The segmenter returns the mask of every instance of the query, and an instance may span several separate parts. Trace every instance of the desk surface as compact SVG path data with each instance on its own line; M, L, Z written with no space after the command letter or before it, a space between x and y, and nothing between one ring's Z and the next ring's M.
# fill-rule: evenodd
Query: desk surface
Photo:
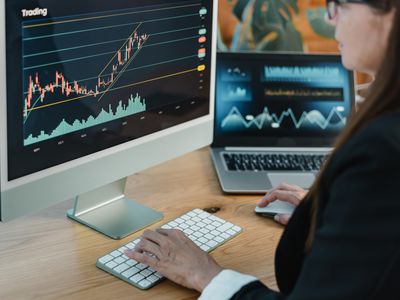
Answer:
M112 240L67 218L66 211L72 207L72 201L67 201L40 212L8 223L0 223L0 299L140 299L144 296L148 299L197 299L198 293L181 287L167 280L146 291L142 291L102 271L95 266L96 259L111 250L138 236L140 232L118 241ZM272 288L276 287L274 276L274 252L283 228L271 220L256 216L253 212L254 206L261 196L225 195L221 192L210 158L208 149L203 149L131 176L128 180L126 194L137 201L164 213L164 220L149 227L155 228L167 221L194 208L220 207L220 211L215 214L244 228L241 234L212 252L212 256L223 266L256 276Z

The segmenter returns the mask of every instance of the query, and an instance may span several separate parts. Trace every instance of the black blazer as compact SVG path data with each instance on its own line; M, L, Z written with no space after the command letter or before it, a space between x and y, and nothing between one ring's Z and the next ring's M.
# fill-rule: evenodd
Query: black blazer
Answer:
M298 206L282 236L276 252L275 263L276 277L280 292L273 291L258 281L246 285L230 299L238 299L344 300L373 299L379 300L400 299L400 112L380 117L356 133L334 156L323 177L317 213L317 226L314 242L310 253L305 253L304 249L310 223L310 200L306 199Z

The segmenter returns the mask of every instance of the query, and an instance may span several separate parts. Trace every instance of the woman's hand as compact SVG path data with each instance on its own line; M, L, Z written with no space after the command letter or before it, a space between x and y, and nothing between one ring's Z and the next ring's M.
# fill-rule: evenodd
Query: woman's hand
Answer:
M298 186L284 183L281 184L269 191L264 197L258 204L259 207L264 207L275 200L279 200L288 202L296 206L298 206L302 200L303 200L307 193L308 192ZM287 224L291 216L290 214L277 214L274 218L276 221L284 225Z
M146 230L143 234L140 241L134 250L124 251L127 256L141 263L148 265L169 279L181 285L201 292L206 286L222 269L209 254L203 251L185 235L182 231L173 229L158 229L155 231ZM153 254L153 257L148 254Z

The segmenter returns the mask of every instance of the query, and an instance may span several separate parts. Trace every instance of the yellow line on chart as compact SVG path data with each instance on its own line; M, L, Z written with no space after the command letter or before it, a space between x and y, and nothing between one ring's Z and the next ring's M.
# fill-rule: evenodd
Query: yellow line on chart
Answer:
M162 8L150 10L139 11L135 12L123 13L109 15L93 17L84 18L69 20L55 22L51 22L32 25L23 26L23 29L30 28L53 25L55 24L59 24L75 22L90 20L105 18L121 16L133 14L151 12L165 10L171 9L182 8L193 6L197 6L200 4L192 4L190 5L183 5L179 6Z
M116 88L107 91L99 92L99 94L104 94L104 93L113 91L129 87L146 83L166 78L184 74L196 71L198 71L198 68L188 70L179 72L150 79L134 83ZM92 95L86 95L84 96L78 97L66 100L60 101L53 103L40 106L29 109L24 110L24 112L28 112L44 108L61 104L69 102L78 100L89 97L95 97Z

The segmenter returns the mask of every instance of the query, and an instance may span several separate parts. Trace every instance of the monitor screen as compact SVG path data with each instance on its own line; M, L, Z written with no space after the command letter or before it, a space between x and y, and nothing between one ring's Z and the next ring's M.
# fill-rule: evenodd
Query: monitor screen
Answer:
M178 1L152 0L112 0L59 1L49 0L6 0L7 115L8 181L106 149L209 114L209 108L211 50L212 0L184 0Z
M339 55L314 55L292 54L256 53L217 53L217 69L215 135L214 142L224 146L330 146L331 141L335 138L345 125L353 104L354 92L353 74L344 68Z

